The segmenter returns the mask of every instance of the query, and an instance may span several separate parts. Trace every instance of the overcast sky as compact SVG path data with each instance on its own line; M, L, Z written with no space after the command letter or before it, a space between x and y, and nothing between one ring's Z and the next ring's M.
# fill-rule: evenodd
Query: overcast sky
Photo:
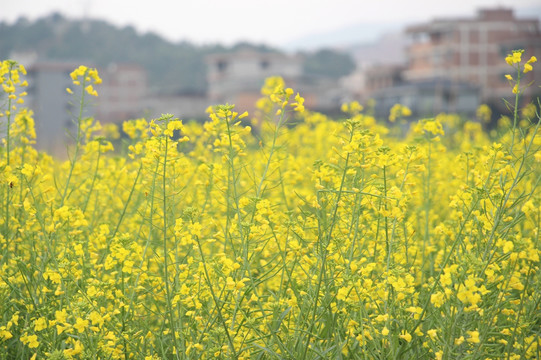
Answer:
M0 21L12 22L23 15L30 19L34 19L56 11L75 18L87 17L104 19L120 26L132 25L140 32L153 31L173 41L185 40L197 43L219 43L230 44L243 40L272 45L282 45L308 35L328 32L360 23L373 23L382 24L424 22L436 17L473 16L478 8L502 6L525 9L538 8L534 16L540 17L541 0L364 0L188 0L1 0Z

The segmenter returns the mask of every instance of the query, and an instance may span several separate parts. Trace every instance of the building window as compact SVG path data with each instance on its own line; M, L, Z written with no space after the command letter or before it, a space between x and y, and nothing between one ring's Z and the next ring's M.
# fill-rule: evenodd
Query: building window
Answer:
M224 60L219 60L217 63L217 68L219 72L224 72L227 68L228 63Z

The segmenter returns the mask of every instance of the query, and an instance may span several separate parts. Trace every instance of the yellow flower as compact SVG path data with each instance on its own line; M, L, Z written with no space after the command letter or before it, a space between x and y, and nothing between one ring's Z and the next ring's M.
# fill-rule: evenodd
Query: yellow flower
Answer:
M521 62L521 56L524 50L514 50L513 49L512 54L508 54L505 59L506 63L512 66L513 65Z
M227 277L226 280L226 289L229 290L234 290L236 284L232 277Z
M304 98L299 95L301 94L297 93L296 97L295 95L295 101L297 102L292 103L291 106L294 107L294 111L301 112L305 111L304 110Z
M336 296L337 300L346 300L348 296L350 289L347 287L341 287L338 291Z
M407 342L411 342L412 338L411 334L405 330L402 330L401 334L398 336L403 339Z
M507 254L508 253L512 251L514 247L514 243L511 241L506 241L503 247L503 252Z
M423 134L430 133L434 135L444 135L444 132L443 127L440 121L436 119L423 119L425 120L420 120L416 126L415 126L414 130L416 133Z
M67 320L67 313L65 309L64 309L60 311L55 311L55 318L58 323L65 323Z
M522 51L514 51L512 57L513 64L514 63L520 63L521 61L521 59Z
M80 341L81 340L76 340L74 343L74 347L71 349L65 349L63 352L65 356L71 359L72 358L76 355L83 353L84 347Z
M486 123L490 122L492 114L492 111L489 106L485 104L481 104L478 108L476 112L476 116L481 120Z
M1 326L0 329L0 340L7 340L13 337L12 333L10 331L6 330L6 328L5 326Z
M407 116L411 116L412 112L410 108L406 106L402 106L401 112L402 110L402 116L409 117Z
M81 318L77 318L76 323L73 327L78 330L79 333L81 333L85 331L89 324L89 322L88 320L84 320Z
M515 84L512 90L512 92L513 94L517 94L519 91L518 84Z
M28 345L29 348L36 348L39 346L39 342L37 339L37 335L30 335L24 334L20 339L22 343Z
M104 319L99 312L95 311L92 311L89 316L90 320L91 320L93 325L102 326L104 323Z
M47 328L47 320L43 317L41 317L34 321L34 330L36 331L40 331Z
M98 94L96 90L95 90L91 84L87 86L86 85L85 89L87 93L93 96L98 96Z
M477 331L467 331L469 337L467 340L468 342L473 343L479 343L480 341L479 336L479 332Z

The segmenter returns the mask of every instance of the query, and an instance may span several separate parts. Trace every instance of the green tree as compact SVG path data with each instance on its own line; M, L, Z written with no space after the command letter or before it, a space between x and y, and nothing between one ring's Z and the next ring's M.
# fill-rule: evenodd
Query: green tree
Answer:
M313 53L305 54L304 73L307 75L315 75L333 78L338 78L350 74L355 68L355 64L351 56L347 54L328 49L323 49Z

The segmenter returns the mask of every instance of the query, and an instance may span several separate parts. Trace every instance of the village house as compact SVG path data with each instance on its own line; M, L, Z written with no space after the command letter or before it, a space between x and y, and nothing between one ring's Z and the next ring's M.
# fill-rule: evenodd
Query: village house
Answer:
M423 80L443 78L455 83L468 83L479 87L480 101L500 104L502 98L509 97L511 88L505 76L513 71L505 61L505 56L515 49L526 49L523 58L527 59L533 55L541 59L541 32L538 18L516 18L512 9L501 8L479 10L475 18L436 19L428 23L409 26L406 30L413 40L407 51L408 65L403 74L404 79L411 82ZM541 72L529 72L523 80L524 85L534 80L539 84L541 80ZM523 93L527 96L532 95L538 88L530 87Z

